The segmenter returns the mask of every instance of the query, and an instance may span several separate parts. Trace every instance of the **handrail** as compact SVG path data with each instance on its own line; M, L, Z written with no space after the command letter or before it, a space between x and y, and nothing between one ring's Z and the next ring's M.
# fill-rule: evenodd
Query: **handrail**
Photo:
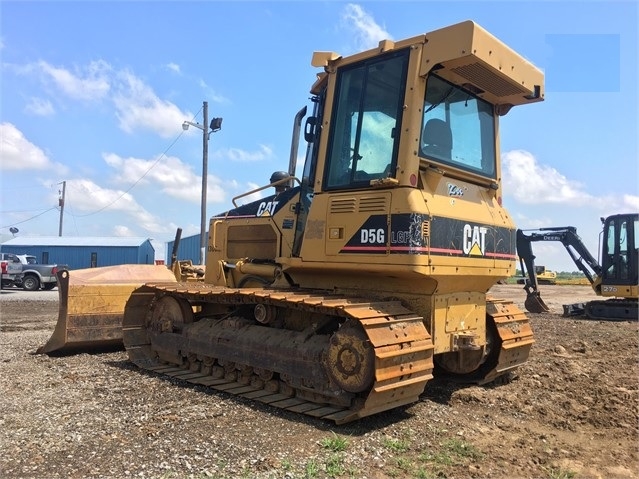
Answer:
M279 180L269 184L247 192L235 197L232 200L233 204L237 209L238 205L235 201L243 197L248 196L257 192L261 191L270 187L273 187L290 182L292 180L297 181L298 184L301 185L301 181L296 177L292 176L287 177Z

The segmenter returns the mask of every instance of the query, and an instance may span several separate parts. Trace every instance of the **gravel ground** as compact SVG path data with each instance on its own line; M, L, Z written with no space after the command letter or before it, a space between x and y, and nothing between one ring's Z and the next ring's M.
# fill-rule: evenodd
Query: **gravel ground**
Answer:
M608 322L560 318L561 303L590 299L592 292L588 287L544 287L544 296L554 312L531 317L536 339L529 362L508 381L496 385L465 387L431 380L418 403L343 426L294 414L136 369L123 351L55 357L33 354L36 348L45 343L54 327L57 313L57 292L1 292L0 369L3 391L0 403L0 475L4 478L124 478L128 477L151 478L321 478L330 477L407 478L464 477L639 478L639 367L636 360L639 343L637 322ZM521 299L521 287L498 286L495 296Z

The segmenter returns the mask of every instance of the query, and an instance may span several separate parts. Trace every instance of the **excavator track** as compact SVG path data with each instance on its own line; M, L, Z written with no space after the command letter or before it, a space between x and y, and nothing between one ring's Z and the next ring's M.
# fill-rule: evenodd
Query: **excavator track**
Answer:
M341 424L417 401L433 371L433 344L422 318L395 301L371 301L361 298L301 290L261 289L213 287L197 283L160 283L145 285L135 290L126 305L123 322L123 339L130 359L141 368L257 401L290 411L328 420ZM283 326L279 316L296 318L297 329Z
M594 320L615 321L636 321L639 317L639 311L637 299L628 299L614 298L605 300L594 300L589 302L584 305L584 311L586 318Z

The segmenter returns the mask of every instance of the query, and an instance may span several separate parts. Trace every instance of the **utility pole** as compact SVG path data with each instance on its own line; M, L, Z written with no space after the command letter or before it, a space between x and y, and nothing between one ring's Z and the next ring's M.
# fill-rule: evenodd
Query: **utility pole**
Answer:
M203 122L204 128L202 129L203 133L203 154L202 177L201 208L201 220L200 243L200 265L205 265L205 253L207 241L206 236L207 185L208 156L209 125L208 120L208 102L204 101L203 104Z
M207 177L208 163L208 145L210 134L221 129L222 122L223 118L213 118L209 126L208 113L208 104L205 100L203 103L203 125L189 121L184 121L182 125L183 130L188 130L190 125L202 130L203 134L203 150L202 173L201 208L200 254L200 264L205 265L205 254L207 242L206 233L207 221L206 213L207 191L207 185L208 181Z
M65 199L66 181L64 181L60 184L62 184L62 189L61 193L59 190L60 197L59 198L60 213L59 226L59 237L63 236L62 235L63 225L63 216Z

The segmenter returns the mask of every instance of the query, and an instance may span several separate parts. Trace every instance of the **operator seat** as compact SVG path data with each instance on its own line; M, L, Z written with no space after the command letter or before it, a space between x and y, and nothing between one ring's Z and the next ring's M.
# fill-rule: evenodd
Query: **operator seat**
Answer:
M427 121L424 127L422 137L423 146L422 150L425 155L443 159L451 159L452 146L453 146L451 129L445 121L433 118Z

